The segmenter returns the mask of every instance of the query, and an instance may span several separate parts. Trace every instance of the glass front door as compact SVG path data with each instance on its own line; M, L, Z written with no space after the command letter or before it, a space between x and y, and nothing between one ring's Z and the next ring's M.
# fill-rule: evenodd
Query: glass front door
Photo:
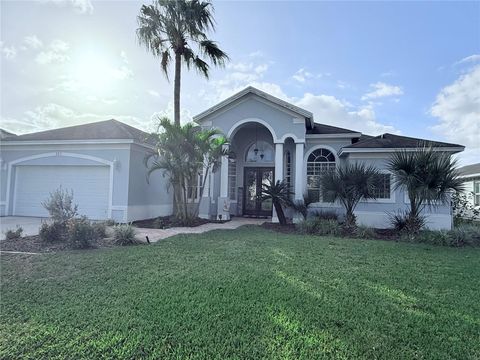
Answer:
M244 171L244 205L243 214L253 216L272 216L272 201L270 200L261 201L258 196L261 194L262 188L262 184L273 182L274 174L274 168L254 167L246 167Z

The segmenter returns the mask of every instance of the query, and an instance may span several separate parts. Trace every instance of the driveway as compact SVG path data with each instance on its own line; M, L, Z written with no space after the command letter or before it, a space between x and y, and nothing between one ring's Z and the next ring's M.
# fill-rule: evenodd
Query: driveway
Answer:
M11 216L7 217L0 217L0 240L5 240L5 233L9 230L16 230L19 226L23 228L23 236L37 235L42 222L46 220L45 218L33 217L24 217Z

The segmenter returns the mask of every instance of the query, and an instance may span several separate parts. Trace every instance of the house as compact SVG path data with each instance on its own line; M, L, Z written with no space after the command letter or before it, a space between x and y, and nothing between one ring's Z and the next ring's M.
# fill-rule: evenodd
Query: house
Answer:
M480 209L480 162L475 164L469 165L459 168L460 175L464 180L464 188L463 193L467 194L467 199L472 206L473 207Z
M232 216L272 216L273 221L277 220L271 202L257 199L262 185L266 181L283 179L291 186L295 199L300 200L306 191L317 200L311 207L311 211L320 210L343 211L339 204L329 202L320 191L319 182L321 172L347 162L361 162L374 165L384 173L383 184L376 200L367 200L358 205L356 212L358 222L366 225L384 228L389 226L389 214L408 208L408 198L403 191L393 189L392 177L385 168L390 154L399 149L413 150L424 144L426 140L390 134L371 136L352 130L316 123L312 113L252 87L249 87L194 117L194 121L204 128L218 128L229 138L228 155L221 158L221 168L209 176L204 194L200 199L194 185L189 193L192 201L200 202L200 216L205 218L228 219ZM154 148L146 133L114 120L6 138L1 143L2 170L1 215L47 216L40 203L59 185L73 190L81 212L95 219L112 218L118 221L129 221L170 214L172 210L172 197L167 180L159 173L147 184L143 158ZM427 224L431 229L450 228L453 221L449 204L426 210ZM464 146L439 142L429 142L436 150L457 153L464 150Z

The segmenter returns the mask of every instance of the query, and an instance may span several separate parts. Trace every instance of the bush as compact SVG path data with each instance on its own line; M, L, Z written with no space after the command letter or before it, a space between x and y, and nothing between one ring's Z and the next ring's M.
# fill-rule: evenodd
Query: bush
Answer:
M338 215L335 211L329 210L315 210L317 211L313 211L311 216L314 218L324 220L333 220L338 221Z
M65 240L66 236L66 225L58 222L54 222L50 224L44 222L41 226L39 232L40 239L45 242L57 242Z
M303 221L297 224L296 223L296 227L299 232L303 234L322 235L331 235L336 236L342 234L342 228L340 224L335 220L327 220L319 218L312 218Z
M441 230L437 231L429 230L424 230L416 234L403 234L400 239L400 240L404 241L434 245L457 247L470 246L480 246L480 228L474 225L463 225L450 230Z
M112 226L116 225L116 224L115 220L111 219L109 219L104 222L105 226Z
M452 196L452 209L454 216L454 224L459 225L463 223L470 223L474 222L480 218L480 209L474 205L474 193L472 192L467 193L459 192L454 192Z
M21 227L17 227L15 231L11 230L8 230L5 234L5 239L8 240L17 240L21 239L23 231L23 228Z
M114 239L116 244L119 245L125 246L126 245L133 245L138 243L138 242L135 238L135 231L134 227L130 224L124 224L122 225L118 225L114 227Z
M78 214L78 205L73 203L73 191L65 190L61 187L50 194L50 198L41 204L49 213L54 222L65 224L69 220L75 218Z
M357 237L364 239L371 239L376 238L377 235L376 234L375 229L371 228L371 227L359 225L359 226L356 227L354 235Z
M402 234L413 235L418 234L421 229L425 227L426 222L426 218L423 216L418 216L414 217L410 216L409 211L399 212L395 214L389 214L390 222L393 228Z
M91 224L94 230L95 238L98 239L104 238L107 236L106 231L106 226L107 226L105 222L96 222Z
M83 249L88 248L92 246L92 241L95 241L97 239L97 235L95 231L95 228L89 220L85 216L80 218L73 219L68 222L68 239L70 244L72 248L77 249Z

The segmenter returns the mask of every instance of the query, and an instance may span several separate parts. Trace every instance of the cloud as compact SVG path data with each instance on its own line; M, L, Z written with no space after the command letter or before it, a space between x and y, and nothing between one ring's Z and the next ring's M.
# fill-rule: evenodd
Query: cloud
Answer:
M314 76L313 74L307 71L303 68L300 68L292 77L293 79L301 83L305 83L306 80L309 79L313 78Z
M480 54L475 54L468 56L462 59L455 63L455 64L459 64L470 63L479 62L480 60Z
M42 47L43 45L42 41L35 35L31 35L29 36L25 36L23 41L26 47L26 48L33 49L38 49Z
M77 12L81 14L92 14L94 9L91 0L38 0L42 3L51 3L60 6L70 6Z
M151 89L147 91L148 94L154 97L158 97L161 95L156 91Z
M5 46L3 42L0 42L0 53L8 60L12 60L16 57L17 53L17 51L15 47L13 46Z
M19 134L27 133L63 127L70 126L111 119L113 118L141 129L147 129L151 124L151 119L144 120L137 117L128 115L110 114L86 113L79 113L70 108L53 103L50 103L46 105L37 107L32 110L25 111L21 118L2 117L1 122L3 127L14 133Z
M464 145L471 148L477 149L477 162L480 151L480 65L477 65L462 75L453 83L443 88L438 94L435 101L430 110L430 114L438 119L438 124L432 127L433 131L443 136L450 141Z
M68 54L69 48L69 44L61 40L56 39L51 42L47 49L38 53L35 59L36 62L43 65L47 64L56 63L62 63L67 61L70 59Z
M394 95L402 95L403 91L401 87L387 84L382 82L376 82L378 83L370 84L370 87L374 89L374 90L364 95L361 99L364 100L373 99L382 97L386 97Z

